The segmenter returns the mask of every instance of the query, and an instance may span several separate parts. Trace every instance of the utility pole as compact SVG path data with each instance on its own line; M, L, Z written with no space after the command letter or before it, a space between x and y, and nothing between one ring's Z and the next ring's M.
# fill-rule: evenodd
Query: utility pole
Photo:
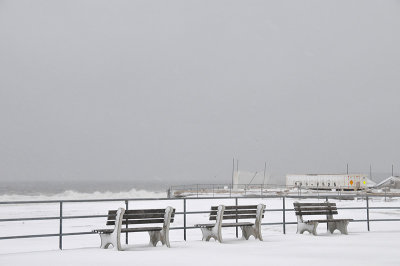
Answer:
M370 178L372 181L372 164L370 164Z
M349 174L348 168L349 170L348 164L347 162L347 174Z
M266 175L266 167L267 163L265 161L264 171L264 175L263 184L262 184L264 188L264 186Z
M392 176L394 176L394 170L393 172L394 168L394 165L392 163Z
M232 173L231 188L233 188L234 176L235 164L235 160L233 157L233 164Z

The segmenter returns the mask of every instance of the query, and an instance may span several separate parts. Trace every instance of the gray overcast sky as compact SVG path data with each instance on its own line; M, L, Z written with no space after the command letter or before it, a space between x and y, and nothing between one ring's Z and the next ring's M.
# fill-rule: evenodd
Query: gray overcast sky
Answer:
M368 172L370 162L376 171L389 171L393 162L400 171L400 1L391 0L285 1L188 0L126 1L75 0L21 1L0 1L0 177L6 180L163 180L166 184L180 181L185 183L230 182L233 157L238 158L242 170L262 170L264 161L270 162L272 174L278 177L290 172L343 172L348 161L351 170Z

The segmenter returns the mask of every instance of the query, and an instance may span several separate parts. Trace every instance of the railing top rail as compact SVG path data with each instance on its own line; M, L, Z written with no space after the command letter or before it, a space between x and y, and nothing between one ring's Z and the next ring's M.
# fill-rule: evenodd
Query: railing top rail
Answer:
M212 183L204 184L198 183L200 184L196 184L178 185L173 185L168 188L188 188L192 187L194 188L198 186L225 186L229 187L236 186L252 186L277 187L295 187L293 186L282 185L276 184L271 184L253 183L250 184L246 183L234 184L228 183L230 184L226 183L222 184L223 183Z

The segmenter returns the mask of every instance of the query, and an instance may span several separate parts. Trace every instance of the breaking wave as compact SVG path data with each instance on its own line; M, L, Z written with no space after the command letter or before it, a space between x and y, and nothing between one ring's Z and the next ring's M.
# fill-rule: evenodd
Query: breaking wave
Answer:
M159 192L143 190L132 189L128 191L118 192L109 192L111 191L99 192L99 191L88 193L83 192L79 192L72 190L67 190L61 193L51 194L24 195L20 194L6 194L0 195L0 201L25 201L48 200L67 200L106 199L114 199L137 198L166 198L166 192Z

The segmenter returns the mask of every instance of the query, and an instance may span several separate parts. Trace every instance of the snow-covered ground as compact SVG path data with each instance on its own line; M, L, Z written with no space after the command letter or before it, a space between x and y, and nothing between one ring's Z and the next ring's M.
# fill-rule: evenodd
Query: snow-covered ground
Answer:
M134 233L129 235L129 245L124 245L125 252L98 249L100 242L98 235L67 236L63 238L63 251L58 250L58 237L28 239L0 240L0 265L40 265L47 262L53 265L105 265L116 264L154 265L158 264L167 265L218 265L222 264L243 265L250 263L277 265L400 265L400 240L400 222L371 222L371 232L367 231L366 222L354 222L349 225L349 235L326 234L326 224L321 224L318 229L320 235L315 237L306 233L302 235L296 235L296 225L286 225L286 236L282 232L282 225L264 225L262 229L264 241L235 239L235 228L223 228L224 243L200 241L201 233L199 229L187 230L187 242L183 241L183 230L172 230L170 234L171 248L158 246L154 248L149 246L147 233ZM21 221L19 222L0 222L0 235L5 236L27 234L58 233L59 221ZM29 205L0 205L0 214L2 218L58 216L58 204L31 204ZM64 216L100 214L106 214L107 210L123 206L123 202L97 202L93 203L64 203ZM81 232L105 227L105 218L63 220L64 232ZM268 211L268 209L282 209L282 199L239 199L239 204L263 203L267 205L267 211L263 223L282 222L282 211ZM206 211L213 205L223 204L230 205L234 204L234 199L187 199L187 211ZM183 210L183 200L167 200L163 201L150 201L130 202L130 208L155 208L169 206L175 207L178 212ZM394 209L379 210L371 209L370 219L400 219L400 210ZM339 210L338 217L358 219L366 219L366 210ZM208 214L192 214L187 216L187 226L207 222ZM380 206L400 207L400 201L394 200L387 203L381 199L374 199L369 202L370 207ZM365 207L365 200L355 200L353 201L336 201L339 207ZM177 215L173 227L183 226L183 215ZM296 218L293 212L286 212L286 222L295 222ZM294 199L286 199L286 208L292 208Z

